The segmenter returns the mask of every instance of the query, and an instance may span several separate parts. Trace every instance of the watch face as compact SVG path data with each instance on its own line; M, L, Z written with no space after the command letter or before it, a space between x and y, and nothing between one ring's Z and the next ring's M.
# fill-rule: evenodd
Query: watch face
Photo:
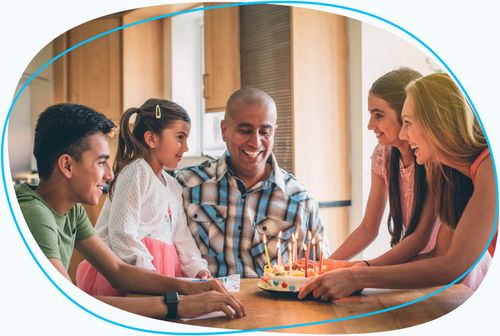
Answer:
M164 297L166 303L175 303L179 302L179 297L178 292L165 292Z
M179 302L179 297L178 292L174 291L175 292L164 292L164 302L166 305L168 309L167 313L165 317L166 319L179 317L177 315L177 306Z

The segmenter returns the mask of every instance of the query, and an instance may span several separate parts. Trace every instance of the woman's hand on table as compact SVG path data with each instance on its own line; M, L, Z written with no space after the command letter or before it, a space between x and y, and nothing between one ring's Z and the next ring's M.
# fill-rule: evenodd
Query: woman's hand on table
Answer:
M351 295L354 292L359 289L357 284L356 279L353 275L353 268L342 268L324 273L313 280L301 289L297 298L301 299L305 298L310 292L314 296L312 297L323 300L332 300L337 299Z
M179 317L194 317L216 311L223 311L229 318L242 317L246 315L245 309L241 302L230 294L225 294L215 291L211 291L193 295L181 296L180 299L177 312Z

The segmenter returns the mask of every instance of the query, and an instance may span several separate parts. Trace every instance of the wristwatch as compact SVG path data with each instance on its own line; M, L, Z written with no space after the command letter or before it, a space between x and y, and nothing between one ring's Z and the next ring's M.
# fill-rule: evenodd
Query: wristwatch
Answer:
M174 292L164 292L163 296L164 300L164 302L166 305L168 309L167 313L164 318L168 319L177 318L177 309L179 301L179 296L177 291L172 291Z

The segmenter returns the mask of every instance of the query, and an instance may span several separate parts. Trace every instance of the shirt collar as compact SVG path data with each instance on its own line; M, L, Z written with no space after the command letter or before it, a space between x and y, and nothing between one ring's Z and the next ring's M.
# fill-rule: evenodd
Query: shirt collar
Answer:
M272 167L272 171L268 178L263 181L262 187L265 188L269 187L271 183L276 184L286 195L285 181L283 173L277 162L276 158L273 153L272 153L268 160ZM236 176L230 169L229 165L231 160L230 155L227 150L219 160L218 159L216 170L216 181L218 181L227 173Z

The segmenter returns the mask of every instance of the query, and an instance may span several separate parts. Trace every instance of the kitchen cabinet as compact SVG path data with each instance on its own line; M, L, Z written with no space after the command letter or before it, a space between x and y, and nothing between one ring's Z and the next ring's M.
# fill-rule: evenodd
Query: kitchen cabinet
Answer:
M241 87L240 80L239 13L239 7L228 7L204 11L204 51L205 70L203 82L204 88L205 107L207 112L217 112L224 111L226 102L230 95Z
M68 102L87 105L103 113L111 119L118 123L122 110L121 87L121 32L114 32L90 42L73 50L61 60L54 63L55 81L55 103ZM55 42L55 53L58 54L62 51L102 32L121 26L121 17L104 17L81 25L60 36Z

